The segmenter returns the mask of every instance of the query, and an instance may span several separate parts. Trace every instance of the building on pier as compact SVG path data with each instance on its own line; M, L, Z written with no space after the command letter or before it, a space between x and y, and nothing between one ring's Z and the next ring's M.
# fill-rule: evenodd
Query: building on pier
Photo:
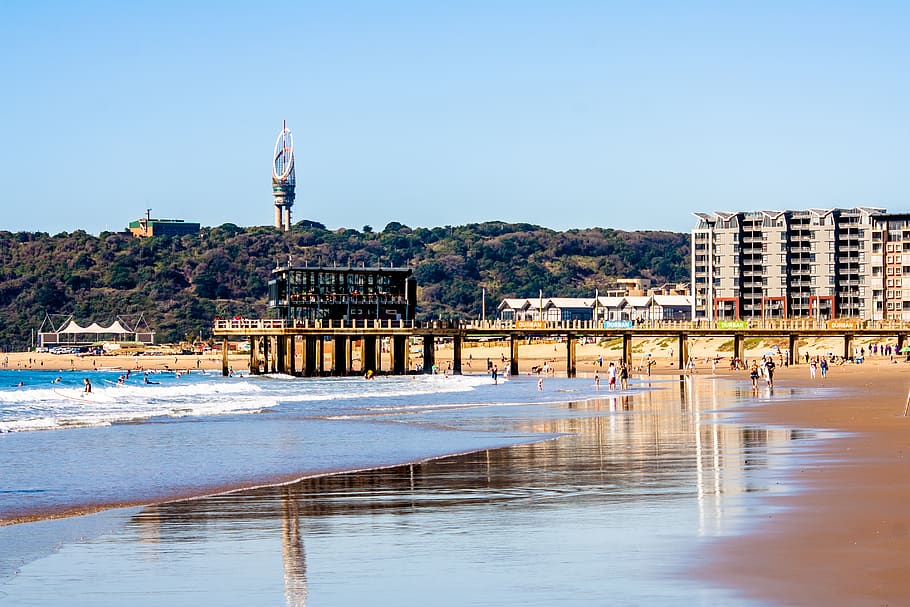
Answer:
M269 307L277 318L294 321L314 320L381 320L410 321L415 318L417 284L409 268L351 267L284 267L273 270L269 285Z

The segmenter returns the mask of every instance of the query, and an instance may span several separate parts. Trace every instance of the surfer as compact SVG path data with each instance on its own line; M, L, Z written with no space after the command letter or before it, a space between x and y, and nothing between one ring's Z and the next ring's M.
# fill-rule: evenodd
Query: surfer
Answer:
M90 381L88 377L84 378L84 393L89 395L92 391L92 386Z
M53 383L59 383L62 381L62 377L57 376L53 381Z
M157 384L160 382L153 382L149 380L148 375L149 374L145 374L144 379L144 383L147 384Z

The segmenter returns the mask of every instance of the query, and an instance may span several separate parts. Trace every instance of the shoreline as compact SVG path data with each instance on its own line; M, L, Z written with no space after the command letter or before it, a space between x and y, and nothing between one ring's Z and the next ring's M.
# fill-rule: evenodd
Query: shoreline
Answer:
M815 429L838 432L838 437L822 441L807 457L806 464L789 472L786 482L800 489L786 495L767 495L762 498L773 514L751 527L744 535L716 540L710 543L706 560L694 568L695 574L715 583L738 588L746 597L787 605L876 604L902 604L910 594L910 566L904 559L910 548L910 517L905 512L910 490L910 417L904 417L910 383L910 366L868 363L835 368L824 381L826 386L848 389L849 395L832 400L794 400L762 402L759 406L734 409L735 422L796 429ZM774 380L806 387L813 385L805 366L780 370Z

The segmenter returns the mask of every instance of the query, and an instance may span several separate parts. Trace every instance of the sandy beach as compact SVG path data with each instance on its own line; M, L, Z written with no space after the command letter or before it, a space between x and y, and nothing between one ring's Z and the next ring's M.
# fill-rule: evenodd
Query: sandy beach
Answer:
M805 490L796 495L767 497L773 506L783 508L744 537L720 542L697 571L711 578L739 586L750 596L782 605L906 605L910 596L910 565L905 559L910 550L910 516L907 511L910 489L910 417L904 416L910 384L910 365L881 362L835 367L824 382L847 390L853 395L835 400L772 402L743 414L747 422L794 428L818 428L846 433L845 437L826 442L823 451L807 456L806 465L796 473L796 483ZM804 366L781 370L774 379L778 383L810 385L808 369Z

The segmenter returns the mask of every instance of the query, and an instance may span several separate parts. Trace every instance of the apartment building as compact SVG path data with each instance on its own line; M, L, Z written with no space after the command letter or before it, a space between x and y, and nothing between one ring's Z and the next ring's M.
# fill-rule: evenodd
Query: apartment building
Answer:
M888 216L883 208L857 207L848 209L818 209L774 211L695 213L697 220L691 239L691 293L693 318L716 320L816 317L820 319L847 318L867 319L882 318L899 304L903 310L903 292L895 283L904 257L910 270L910 226L910 216ZM908 253L902 256L896 253L896 248L903 250L905 241Z
M902 213L878 216L873 218L871 238L871 271L872 285L869 306L872 320L910 320L910 214Z

